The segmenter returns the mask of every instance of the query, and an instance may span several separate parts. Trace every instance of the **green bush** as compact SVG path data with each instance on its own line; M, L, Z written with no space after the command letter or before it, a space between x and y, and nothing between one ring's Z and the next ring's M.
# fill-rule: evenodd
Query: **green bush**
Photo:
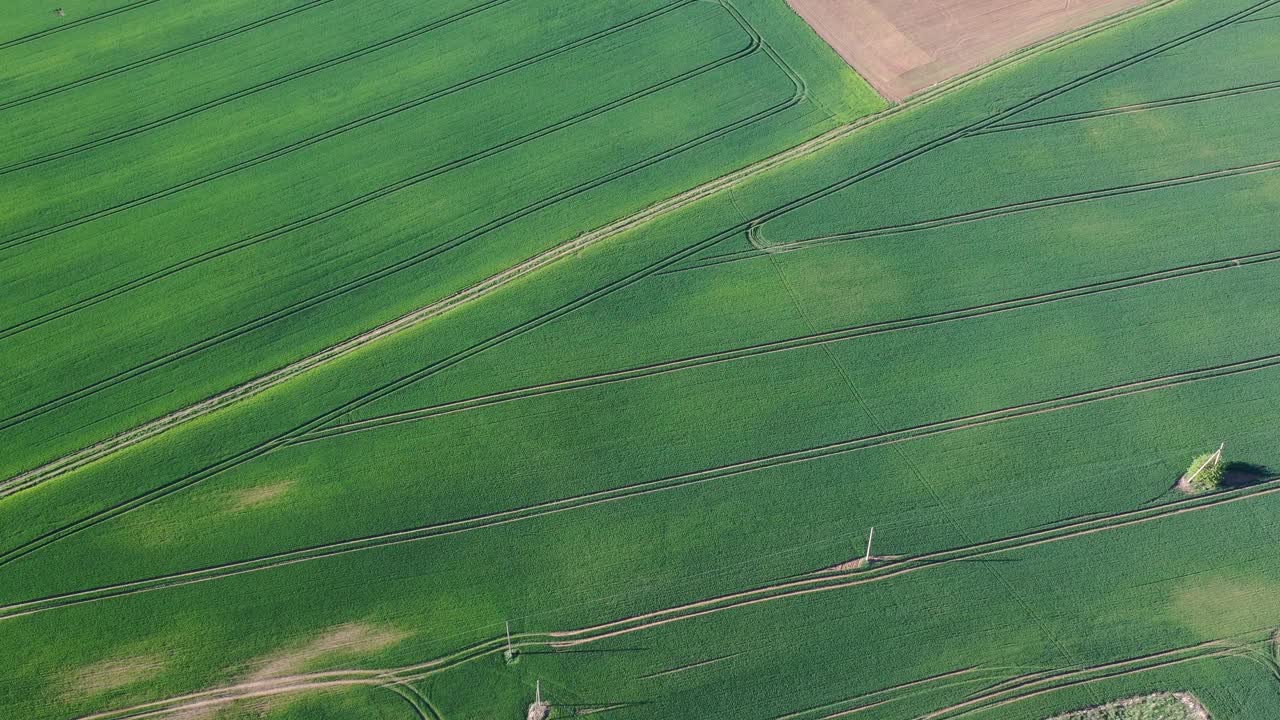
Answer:
M1214 462L1210 462L1215 453L1205 453L1198 456L1193 460L1184 476L1188 480L1190 488L1197 492L1205 492L1217 489L1221 484L1224 473L1224 461L1220 457Z

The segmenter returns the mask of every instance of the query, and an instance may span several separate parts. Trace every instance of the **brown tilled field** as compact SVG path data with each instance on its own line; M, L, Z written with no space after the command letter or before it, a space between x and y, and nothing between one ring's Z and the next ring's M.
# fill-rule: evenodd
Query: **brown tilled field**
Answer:
M787 0L791 5L837 52L887 98L898 101L932 85L982 65L1032 43L1140 4L1146 0Z

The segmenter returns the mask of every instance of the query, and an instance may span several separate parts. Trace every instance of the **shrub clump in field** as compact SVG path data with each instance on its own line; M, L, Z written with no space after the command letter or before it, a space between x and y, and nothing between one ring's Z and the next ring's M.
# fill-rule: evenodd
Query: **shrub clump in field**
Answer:
M1180 482L1184 490L1196 493L1208 492L1218 489L1221 485L1224 474L1224 464L1220 448L1217 452L1203 454L1194 458Z

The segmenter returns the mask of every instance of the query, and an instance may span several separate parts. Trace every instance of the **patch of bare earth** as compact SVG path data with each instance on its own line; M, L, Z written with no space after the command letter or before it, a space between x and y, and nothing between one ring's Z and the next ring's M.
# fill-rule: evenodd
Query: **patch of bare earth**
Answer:
M237 682L252 687L254 693L266 696L236 701L240 707L250 707L258 713L265 714L289 701L291 694L283 691L295 683L298 674L311 670L316 663L326 659L372 653L388 648L404 640L410 634L394 628L381 627L365 623L346 623L329 629L319 636L254 661L247 675ZM217 717L225 705L220 703L189 707L170 715L171 720L206 720ZM267 694L278 688L282 693L274 695Z
M137 656L111 659L80 668L68 675L65 681L67 697L79 698L96 695L131 685L147 679L164 667L167 663L163 657L155 655L143 655Z
M405 639L409 634L399 630L362 623L347 623L333 628L306 643L261 659L255 663L256 669L246 678L247 682L259 682L294 675L307 669L317 661L331 656L364 654L383 650Z
M871 557L869 562L865 556L856 558L830 567L820 572L845 572L867 568L877 563L886 562L890 562L901 558L903 556L897 555L876 555Z
M984 65L1041 40L1075 29L1141 4L1148 0L787 0L793 9L882 95L896 102L931 86Z
M235 492L231 495L228 505L228 509L233 512L240 512L276 502L290 491L294 485L294 481L283 481L265 485L257 486Z

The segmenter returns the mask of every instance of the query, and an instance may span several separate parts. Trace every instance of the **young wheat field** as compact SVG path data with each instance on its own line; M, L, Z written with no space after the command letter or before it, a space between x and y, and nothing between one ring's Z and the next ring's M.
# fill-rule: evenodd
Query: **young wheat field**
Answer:
M1052 37L892 104L882 99L782 0L219 0L87 0L61 9L11 0L0 17L0 637L0 718L19 720L476 720L597 716L604 720L1093 720L1274 720L1280 713L1280 466L1280 307L1280 0L1154 0ZM1188 461L1225 443L1222 485L1194 495L1179 488Z

